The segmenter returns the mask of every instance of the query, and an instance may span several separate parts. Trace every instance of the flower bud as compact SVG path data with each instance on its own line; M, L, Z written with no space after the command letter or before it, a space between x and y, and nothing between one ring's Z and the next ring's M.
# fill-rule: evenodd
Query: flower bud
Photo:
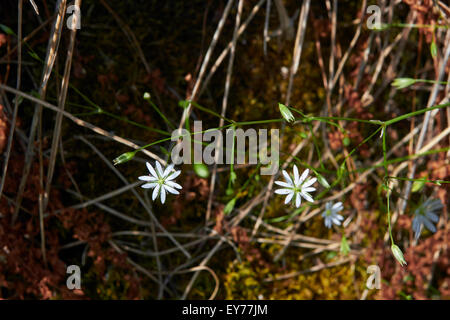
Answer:
M403 254L401 250L397 245L393 244L392 243L391 250L393 254L396 259L402 266L407 264L404 258Z
M131 151L133 152L129 152L122 154L113 160L113 164L116 165L124 163L130 160L135 156L135 152Z
M393 80L392 86L399 88L397 89L402 89L407 87L415 83L416 81L415 79L409 78L397 78Z
M295 118L289 109L289 108L284 105L280 103L279 104L279 109L282 116L286 121L290 123L295 121Z

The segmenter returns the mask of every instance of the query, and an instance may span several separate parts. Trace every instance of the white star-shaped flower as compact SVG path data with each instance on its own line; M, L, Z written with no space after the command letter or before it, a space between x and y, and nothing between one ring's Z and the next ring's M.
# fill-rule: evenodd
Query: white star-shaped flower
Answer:
M334 204L331 202L327 202L325 205L325 211L321 214L324 219L324 223L327 228L331 228L333 224L337 225L339 226L344 218L343 216L336 213L342 210L343 210L343 206L342 202L338 202Z
M181 171L180 170L172 172L174 167L173 163L166 168L167 169L163 169L160 163L156 160L156 171L153 167L149 162L145 162L150 174L145 176L141 176L137 179L149 182L144 184L140 187L147 189L150 188L154 188L152 195L153 202L159 194L161 199L161 203L164 204L166 197L166 193L179 194L179 191L175 189L183 189L180 185L174 182L173 180L180 175Z
M275 190L275 194L286 195L285 204L289 203L295 196L295 204L297 208L301 206L301 198L303 198L310 202L314 202L313 197L308 193L317 190L310 186L316 182L317 178L306 179L309 173L309 169L306 169L300 177L296 164L293 167L294 179L292 179L284 169L282 173L286 181L287 182L280 181L276 181L274 183L284 188Z

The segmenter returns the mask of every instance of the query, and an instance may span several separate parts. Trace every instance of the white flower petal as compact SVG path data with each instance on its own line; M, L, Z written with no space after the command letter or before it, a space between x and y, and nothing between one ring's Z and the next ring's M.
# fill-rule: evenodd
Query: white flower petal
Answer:
M285 201L284 203L287 204L291 201L295 193L293 192L290 193L286 196Z
M179 192L180 191L178 191L172 187L166 184L165 186L164 184L164 188L168 193L177 194L178 196Z
M293 168L294 178L294 183L297 187L299 184L300 178L297 166L294 164Z
M179 176L181 172L181 170L177 170L179 171L176 171L168 176L166 179L166 181L168 180L172 180Z
M287 188L292 188L293 186L285 182L281 181L275 181L274 183L277 185Z
M165 186L162 185L161 188L160 196L161 200L161 203L164 204L166 199L166 195Z
M339 220L333 217L334 218L331 218L334 224L339 226L341 223Z
M161 165L157 160L156 162L156 166L158 173L159 177L161 177L162 179L164 171L163 170Z
M312 187L305 187L307 188L302 188L302 191L307 192L311 192L316 191L316 188Z
M156 178L148 175L146 176L142 176L138 177L139 180L146 181L155 181L158 179Z
M291 178L285 170L283 170L282 173L284 177L285 178L287 183L288 183L292 186L294 186Z
M332 210L333 209L336 211L341 211L343 209L343 205L342 202L338 202L336 203L332 206Z
M427 218L428 218L432 221L436 223L439 221L439 216L432 212L428 212L425 214Z
M293 190L289 189L278 189L274 191L276 194L285 195L283 194L288 194L293 192Z
M313 198L306 192L301 192L301 194L303 197L304 198L308 201L310 202L314 202Z
M173 188L176 188L181 190L182 188L182 186L177 183L176 183L172 181L167 181L166 179L165 184L167 186L169 186Z
M301 203L301 197L299 193L297 193L296 196L296 206L297 208L300 207Z
M309 173L309 169L306 169L302 174L300 178L299 183L302 183L307 177Z
M170 164L164 171L163 173L163 177L167 177L170 174L174 167L174 164Z
M304 182L302 186L304 187L308 187L315 183L317 180L317 178L314 178L310 179L305 182Z
M160 186L161 185L157 184L154 189L152 195L152 200L154 201L158 195L160 187Z
M152 165L148 162L146 162L146 165L151 175L157 178L158 176L155 170Z
M433 223L429 220L425 218L424 220L423 218L423 222L426 228L433 233L435 233L437 230Z
M157 185L159 184L156 183L147 183L140 186L145 189L153 188Z

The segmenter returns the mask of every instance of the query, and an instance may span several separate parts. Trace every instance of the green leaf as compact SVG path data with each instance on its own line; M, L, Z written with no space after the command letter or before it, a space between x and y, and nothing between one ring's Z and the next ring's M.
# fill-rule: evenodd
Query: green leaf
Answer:
M0 25L0 29L1 29L7 34L11 35L15 35L14 31L12 29L5 25L1 24Z
M339 180L343 175L346 170L345 164L345 160L340 166L337 171L337 176Z
M233 199L229 201L226 205L224 209L224 213L227 215L231 213L234 208L236 202L236 198L233 198Z
M164 154L169 157L171 156L170 152L168 150L162 146L160 146L160 151Z
M199 177L204 178L208 178L210 174L209 167L202 163L196 163L198 164L193 164L193 167L194 171Z
M340 252L345 255L348 255L349 251L350 253L350 248L346 238L343 234L341 241Z
M335 251L331 251L326 255L326 259L328 260L332 260L331 259L337 256L337 252Z
M347 137L346 136L343 140L343 143L345 147L348 147L350 144L351 140Z
M304 132L300 132L299 134L301 138L306 139L308 138L308 135Z
M430 51L433 58L436 58L437 54L437 46L435 42L436 41L433 41L430 46Z
M38 61L42 61L41 60L38 55L34 52L30 51L28 51L28 54L34 59Z
M229 196L233 195L234 191L234 189L230 187L226 189L226 195Z
M233 171L231 171L230 174L230 182L233 186L237 177L236 173Z
M182 100L178 102L178 105L183 108L186 109L189 105L189 101L185 100Z
M421 190L425 185L425 181L426 179L425 178L418 180L414 181L413 185L412 186L412 192L417 192Z

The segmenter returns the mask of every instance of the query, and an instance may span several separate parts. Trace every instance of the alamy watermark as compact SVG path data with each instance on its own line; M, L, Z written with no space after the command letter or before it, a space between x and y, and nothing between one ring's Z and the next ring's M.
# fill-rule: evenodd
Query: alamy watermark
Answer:
M192 135L187 129L179 129L172 132L172 141L178 141L171 153L172 162L176 165L185 164L193 164L203 163L208 165L217 164L245 164L248 156L248 164L261 164L260 175L273 175L277 173L279 168L279 129L270 129L270 144L268 144L268 129L258 129L258 131L252 128L245 130L239 128L226 130L224 139L222 131L218 129L203 130L202 121L194 121L193 130ZM246 148L246 142L248 142L248 148ZM204 142L210 142L208 145Z
M377 5L371 5L367 7L366 12L367 13L372 15L367 19L367 27L370 29L380 29L382 28L381 19L381 10L379 6Z
M75 5L71 5L67 7L66 13L70 15L67 19L66 24L67 28L71 29L72 30L81 29L81 11L79 6Z
M66 272L66 273L71 275L66 279L66 285L69 290L73 290L76 289L80 290L81 288L81 271L79 266L75 265L71 265L67 267Z
M369 289L380 289L381 287L381 271L379 266L375 265L369 265L366 272L370 275L366 282L366 287Z

